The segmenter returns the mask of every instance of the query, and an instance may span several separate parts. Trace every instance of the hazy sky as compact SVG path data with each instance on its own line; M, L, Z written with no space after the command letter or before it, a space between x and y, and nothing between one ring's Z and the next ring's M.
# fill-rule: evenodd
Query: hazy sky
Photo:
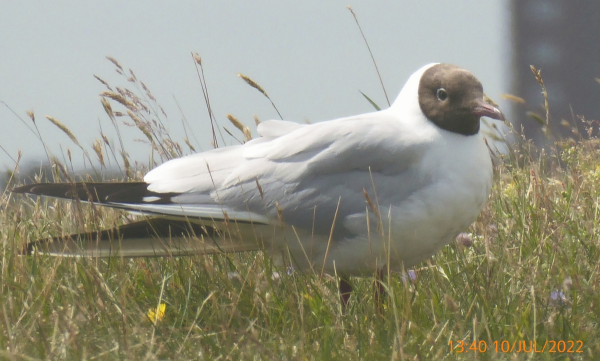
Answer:
M174 98L191 124L202 149L210 149L210 127L191 52L201 54L214 112L221 124L233 129L224 115L231 113L250 126L254 113L262 120L279 118L267 100L236 76L243 72L263 86L287 120L315 122L372 111L372 107L360 94L359 89L383 107L386 103L368 52L347 5L355 10L376 59L391 102L395 98L409 75L427 62L446 62L456 64L471 71L482 81L485 90L493 99L509 91L508 76L510 59L508 1L388 1L350 2L307 0L299 2L267 1L106 1L1 1L0 10L0 99L29 123L26 111L34 111L38 126L50 151L62 159L60 147L72 150L76 164L82 164L81 153L68 137L43 117L49 114L69 127L82 144L89 147L99 135L100 122L112 142L117 140L97 95L105 89L92 75L97 75L113 85L127 85L104 57L113 56L127 69L131 68L149 87L169 116L168 127L177 140L182 139L181 115ZM44 161L45 155L41 143L4 105L0 103L0 145L14 158L21 149L25 162ZM125 131L126 148L134 159L146 162L150 147L134 140L144 138L138 130L121 128ZM15 163L0 149L0 169L13 168Z

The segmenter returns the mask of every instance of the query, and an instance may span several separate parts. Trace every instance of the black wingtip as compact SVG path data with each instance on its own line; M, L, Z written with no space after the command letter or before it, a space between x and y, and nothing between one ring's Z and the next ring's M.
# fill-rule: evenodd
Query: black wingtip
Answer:
M166 204L171 203L171 198L181 193L157 193L148 190L148 183L142 182L127 182L123 183L119 182L96 183L79 182L81 183L39 183L21 186L12 189L11 192L15 193L30 194L50 197L72 199L78 199L86 201L102 203L114 202L119 203L147 203L144 197L157 197L159 198L151 203L155 203Z
M162 239L167 240L172 238L187 237L200 237L207 236L211 238L217 237L217 232L214 228L185 220L176 220L164 218L150 218L104 230L96 232L89 232L36 240L28 243L21 249L20 256L27 256L37 254L44 254L58 256L81 256L86 255L85 250L97 247L100 243L108 244L116 241L121 242L138 239L147 239L149 243L154 239ZM127 257L141 257L163 255L172 255L172 250L166 253L159 253L148 254L142 246L142 253L137 253L130 245ZM101 257L109 257L117 253L108 253Z
M25 185L21 186L11 189L12 193L28 194L39 195L64 198L67 197L72 198L67 194L71 189L75 189L76 184L62 183L35 183L33 184Z
M34 193L33 193L32 189L39 185L37 184L32 184L28 185L25 185L14 188L10 190L13 193L23 193L36 194Z

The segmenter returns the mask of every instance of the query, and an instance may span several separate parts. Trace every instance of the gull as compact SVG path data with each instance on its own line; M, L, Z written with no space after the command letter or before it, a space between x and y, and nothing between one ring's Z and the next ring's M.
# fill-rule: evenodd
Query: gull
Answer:
M143 216L141 220L97 233L58 237L28 243L26 252L53 255L103 257L115 256L132 257L175 256L264 250L275 257L284 254L295 270L339 275L339 290L343 303L347 303L352 289L348 277L407 269L432 256L473 223L488 199L492 183L492 164L490 154L480 129L480 118L505 119L499 109L485 102L482 85L473 74L454 65L435 63L424 66L411 75L394 103L386 110L311 124L300 124L289 121L264 121L257 126L260 137L242 144L215 149L168 161L147 173L141 182L101 183L52 183L27 185L16 188L12 192L72 199L125 210Z

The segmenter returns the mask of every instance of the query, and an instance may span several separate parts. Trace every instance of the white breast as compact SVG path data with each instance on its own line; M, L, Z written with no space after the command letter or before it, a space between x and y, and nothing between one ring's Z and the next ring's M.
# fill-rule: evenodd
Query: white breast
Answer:
M434 182L414 195L409 204L401 205L392 221L397 225L392 224L394 245L392 253L396 255L396 266L400 267L402 261L405 267L410 267L432 255L446 245L459 233L466 230L476 219L488 198L492 182L492 166L489 152L480 134L469 137L445 132L442 142L436 143L436 149L432 149L422 163L423 169L436 169Z
M488 199L492 182L492 165L489 152L480 134L467 137L444 131L440 131L441 136L427 153L420 164L421 171L430 175L433 180L430 184L417 191L401 204L392 206L389 210L382 210L383 232L373 231L368 235L362 235L346 242L330 252L330 258L338 260L335 267L338 272L357 274L369 272L388 264L392 270L398 271L403 268L409 268L431 256L453 240L457 234L467 229L475 220ZM328 264L326 269L334 265Z

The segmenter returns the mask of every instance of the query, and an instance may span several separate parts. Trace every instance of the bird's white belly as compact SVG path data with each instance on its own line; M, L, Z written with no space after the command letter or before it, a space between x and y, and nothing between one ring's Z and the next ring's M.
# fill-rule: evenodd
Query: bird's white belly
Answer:
M453 159L434 159L439 165L435 181L417 191L400 204L381 209L381 222L379 228L371 219L369 231L330 245L325 257L325 251L312 259L313 265L320 269L324 266L325 272L357 275L370 273L385 266L393 270L411 267L434 254L454 239L457 234L467 229L475 220L488 199L492 178L492 166L488 151L480 138L482 147L467 148L471 152L461 152L460 146ZM424 161L424 167L430 166Z
M391 225L390 268L397 270L403 267L411 267L431 256L453 240L457 234L467 229L476 219L488 197L490 186L484 179L466 184L439 183L425 189L414 206L409 208L413 210L409 213L399 209L391 222L397 222L397 226Z

